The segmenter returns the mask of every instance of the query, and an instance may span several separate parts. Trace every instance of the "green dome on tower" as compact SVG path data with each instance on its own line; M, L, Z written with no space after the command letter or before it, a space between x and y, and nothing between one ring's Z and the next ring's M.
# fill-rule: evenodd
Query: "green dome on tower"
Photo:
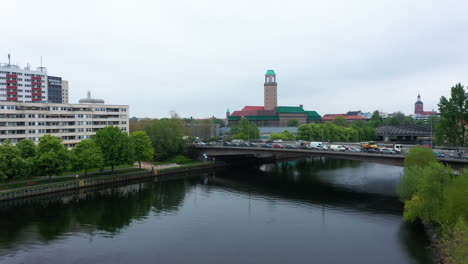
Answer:
M273 70L267 70L266 75L276 75L275 71Z

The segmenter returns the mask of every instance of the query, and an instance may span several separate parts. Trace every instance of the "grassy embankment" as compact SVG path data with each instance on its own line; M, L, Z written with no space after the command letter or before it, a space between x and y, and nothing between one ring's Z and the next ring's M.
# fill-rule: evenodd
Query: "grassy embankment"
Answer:
M53 183L68 181L75 179L77 174L81 179L83 178L96 177L108 175L116 175L130 172L134 171L138 171L141 169L135 168L129 164L123 164L115 167L116 170L113 173L110 171L111 167L104 167L104 169L97 168L88 170L88 175L86 176L84 175L84 171L75 171L62 173L61 175L53 176L49 181L49 178L45 176L38 176L23 178L18 178L11 181L0 184L0 190L5 190L18 188L39 185Z
M404 219L409 222L422 221L426 227L431 226L438 235L437 243L433 245L438 251L441 261L446 264L464 264L468 263L468 170L456 174L452 169L438 162L431 149L424 147L413 147L405 158L405 170L398 187L398 193L401 200L405 204L404 211Z

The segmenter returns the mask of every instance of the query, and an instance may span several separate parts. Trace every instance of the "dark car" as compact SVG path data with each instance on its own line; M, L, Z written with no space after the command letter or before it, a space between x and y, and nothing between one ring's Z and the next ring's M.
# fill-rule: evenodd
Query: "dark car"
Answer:
M255 143L252 142L248 143L250 147L255 147L259 146Z
M444 157L446 156L442 153L438 152L433 151L435 152L433 152L436 157Z
M297 149L297 146L292 144L288 144L284 146L286 147L284 148L291 149Z
M298 148L306 150L312 150L312 147L311 147L307 145L302 145Z
M240 145L238 146L245 147L249 147L249 143L247 142L242 142L238 144Z
M270 144L262 144L261 147L264 148L272 148L272 145Z
M282 149L285 147L279 144L273 144L272 147L274 148L278 148Z
M226 146L232 146L234 145L230 142L224 142L223 145Z

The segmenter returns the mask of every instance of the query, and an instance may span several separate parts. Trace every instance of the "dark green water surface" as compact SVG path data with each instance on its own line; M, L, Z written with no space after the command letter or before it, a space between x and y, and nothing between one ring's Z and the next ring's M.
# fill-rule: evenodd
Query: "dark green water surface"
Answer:
M402 205L395 195L395 188L403 168L360 162L316 158L254 166L222 169L188 178L166 182L143 181L139 183L57 194L14 201L0 202L0 263L239 263L315 263L332 264L337 263L421 264L432 263L427 241L420 227L407 225L402 220Z

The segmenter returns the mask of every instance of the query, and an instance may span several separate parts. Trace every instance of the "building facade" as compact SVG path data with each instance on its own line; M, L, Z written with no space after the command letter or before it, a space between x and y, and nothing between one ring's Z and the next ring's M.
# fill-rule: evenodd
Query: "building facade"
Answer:
M129 105L82 104L64 104L21 102L0 102L0 144L6 140L10 140L15 143L23 139L30 139L37 143L40 137L47 134L58 137L63 140L63 144L69 147L73 147L82 140L93 136L98 130L110 125L116 126L128 133L129 129Z
M226 115L226 124L233 125L237 125L242 118L246 118L260 127L287 127L291 119L292 120L297 120L298 125L315 122L321 122L321 116L315 111L310 111L304 110L303 105L295 106L278 106L276 74L273 70L268 70L265 75L264 94L264 106L245 106L241 111L235 111L231 114L228 108Z
M48 102L53 103L62 103L62 78L60 77L51 76L47 76L47 80L48 88L47 87L48 93Z
M69 103L69 82L66 80L62 80L62 103L67 104Z
M35 102L46 101L48 98L47 90L48 92L47 74L45 68L41 67L36 70L31 70L29 67L23 68L18 67L20 66L9 64L0 64L0 101L5 102Z
M412 115L413 119L418 120L422 120L427 121L432 116L440 116L440 114L438 112L434 111L424 111L424 105L422 101L421 102L421 98L420 94L418 94L417 99L416 103L415 101L415 106L414 115Z

